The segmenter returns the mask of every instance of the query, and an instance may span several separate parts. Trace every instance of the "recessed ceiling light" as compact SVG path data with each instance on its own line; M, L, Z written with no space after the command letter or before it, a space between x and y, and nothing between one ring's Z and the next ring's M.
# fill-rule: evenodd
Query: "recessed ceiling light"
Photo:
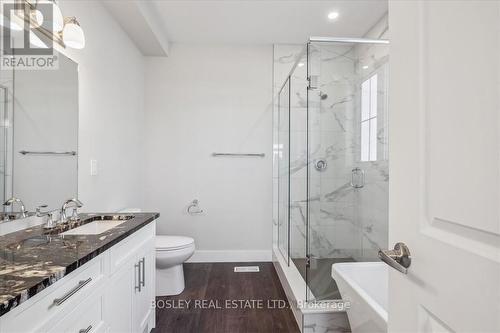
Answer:
M361 68L366 69L370 68L369 67L368 65L365 65Z
M304 65L304 63L300 62L302 63L298 63L298 67L303 67Z
M339 17L339 13L334 11L335 12L330 12L328 15L328 19L333 20L337 19Z

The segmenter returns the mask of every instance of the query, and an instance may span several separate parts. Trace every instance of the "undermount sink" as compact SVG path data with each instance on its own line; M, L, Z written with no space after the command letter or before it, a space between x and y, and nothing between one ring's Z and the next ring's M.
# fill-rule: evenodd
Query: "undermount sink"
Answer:
M30 216L26 218L6 221L0 222L0 236L11 233L28 228L34 227L40 225L44 223L44 219L36 216Z
M128 215L100 215L88 218L93 222L86 223L80 226L61 233L61 235L95 235L103 233L111 229L120 225L128 220L134 218L134 216Z

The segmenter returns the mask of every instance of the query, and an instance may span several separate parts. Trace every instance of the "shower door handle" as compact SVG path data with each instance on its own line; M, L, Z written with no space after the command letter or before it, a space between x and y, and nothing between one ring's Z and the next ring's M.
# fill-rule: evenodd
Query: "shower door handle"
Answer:
M357 167L352 169L351 174L351 180L350 184L353 188L358 189L363 188L365 184L365 171Z
M379 249L378 255L380 259L393 268L407 275L407 271L411 264L411 255L408 247L402 242L397 242L393 250L388 250L384 251Z

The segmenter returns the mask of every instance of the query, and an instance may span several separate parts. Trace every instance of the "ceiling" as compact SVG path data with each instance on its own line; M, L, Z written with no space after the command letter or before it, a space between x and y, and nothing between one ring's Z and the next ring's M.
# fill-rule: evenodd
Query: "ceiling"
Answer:
M360 0L328 1L304 0L300 1L290 0L170 0L153 0L149 2L160 19L170 42L233 44L305 43L310 36L361 37L387 12L387 0ZM328 12L336 11L340 14L336 20L332 21L327 18Z

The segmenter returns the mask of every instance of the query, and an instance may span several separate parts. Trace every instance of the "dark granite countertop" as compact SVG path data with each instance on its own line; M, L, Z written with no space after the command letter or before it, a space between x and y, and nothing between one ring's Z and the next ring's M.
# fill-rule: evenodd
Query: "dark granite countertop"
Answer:
M103 233L94 235L62 235L58 234L69 228L48 231L40 226L33 227L5 235L0 237L0 316L6 313L35 295L95 257L154 220L159 217L159 213L135 213L125 214L109 213L107 214L80 214L81 221L85 221L96 215L133 215L134 217L115 227Z

